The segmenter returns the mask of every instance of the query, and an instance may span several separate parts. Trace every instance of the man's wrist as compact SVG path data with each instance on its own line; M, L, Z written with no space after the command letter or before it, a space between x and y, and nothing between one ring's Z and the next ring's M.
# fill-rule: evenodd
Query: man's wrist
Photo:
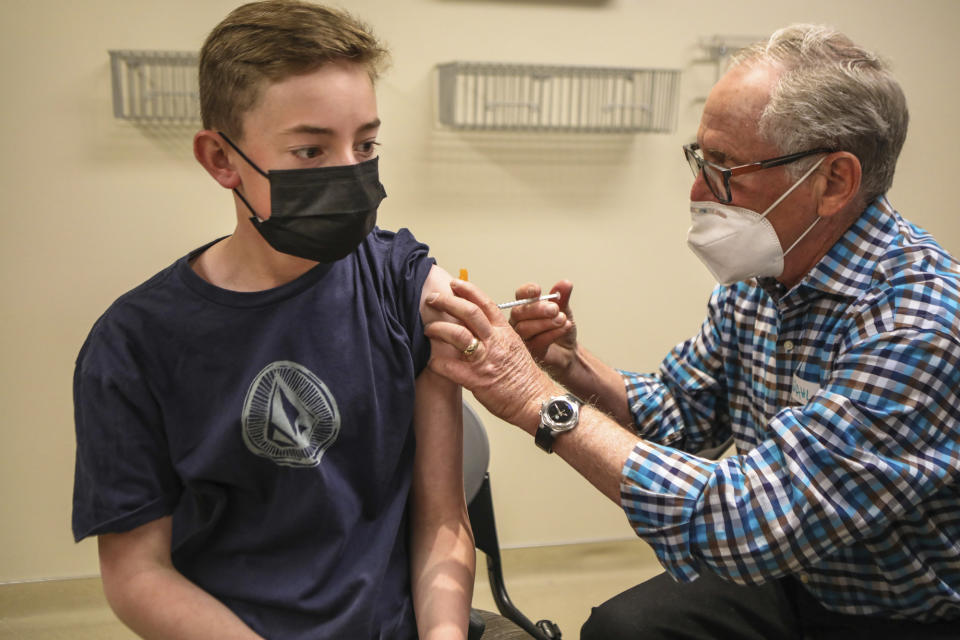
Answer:
M572 349L572 355L564 368L560 368L555 366L544 367L552 379L565 387L569 387L571 382L576 380L581 374L583 366L583 360L580 345L578 344Z
M590 358L590 354L578 345L570 364L564 372L562 377L556 379L566 388L580 395L581 391L595 383L596 371Z
M562 395L553 396L543 403L540 412L540 424L535 434L534 438L536 445L548 453L552 453L557 439L576 428L579 423L582 404L581 400L572 394L566 393Z
M523 420L517 423L522 429L534 437L541 424L541 419L540 412L544 403L552 397L563 395L569 393L565 388L555 384L551 386L546 386L538 392L532 395L527 402L523 412Z

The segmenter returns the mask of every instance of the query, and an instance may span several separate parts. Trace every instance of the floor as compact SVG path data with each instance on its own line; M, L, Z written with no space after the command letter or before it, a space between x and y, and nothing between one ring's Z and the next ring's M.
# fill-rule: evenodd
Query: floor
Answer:
M566 640L578 639L580 627L589 614L590 607L660 571L651 550L642 541L625 541L503 550L502 561L508 594L515 605L534 622L544 618L557 622ZM136 637L116 620L105 602L98 577L66 580L0 585L0 638L14 640L131 640ZM486 564L479 553L474 607L496 611L486 576Z
M578 640L580 627L589 615L592 607L648 578L662 572L653 552L644 542L637 540L504 550L501 553L506 588L513 604L534 623L541 619L550 619L558 625L565 640ZM473 606L495 612L496 608L487 582L485 559L478 553L476 581Z

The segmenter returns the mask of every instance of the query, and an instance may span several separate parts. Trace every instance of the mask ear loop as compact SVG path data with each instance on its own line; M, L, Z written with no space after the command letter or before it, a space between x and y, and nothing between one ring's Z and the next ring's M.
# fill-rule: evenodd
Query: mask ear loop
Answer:
M224 132L218 130L218 133L244 160L260 174L269 180L269 176L261 169L249 158L244 153ZM236 187L233 191L247 207L252 214L251 221L254 225L259 226L263 221L244 196Z
M777 205L818 168L826 158L826 155L816 163L789 189L770 207L763 213L763 218ZM821 219L818 215L813 222L783 253L784 257L813 229Z
M783 252L784 257L809 233L820 220L821 219L818 215L811 225L807 226L809 227Z
M826 156L824 156L807 171L787 190L764 211L761 215L761 219L764 218L777 206L786 198L815 171L826 158Z
M216 132L253 168L264 177L269 179L269 175L260 168L236 145L234 143L226 134L221 131Z

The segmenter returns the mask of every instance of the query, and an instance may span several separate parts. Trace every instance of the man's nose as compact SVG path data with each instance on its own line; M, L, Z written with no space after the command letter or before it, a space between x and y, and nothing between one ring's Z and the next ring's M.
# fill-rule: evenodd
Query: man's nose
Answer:
M713 194L707 184L705 179L703 170L700 170L696 175L690 193L690 201L716 201L717 199Z

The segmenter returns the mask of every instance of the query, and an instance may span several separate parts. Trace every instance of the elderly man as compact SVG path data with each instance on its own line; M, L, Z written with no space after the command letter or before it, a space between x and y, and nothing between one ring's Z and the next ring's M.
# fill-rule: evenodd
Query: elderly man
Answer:
M508 325L488 297L468 283L453 281L452 292L427 301L461 321L431 324L426 335L464 350L462 357L434 355L431 368L471 389L490 412L528 431L543 450L554 451L623 508L637 534L652 545L667 572L596 607L581 632L584 639L654 638L957 637L960 630L960 273L957 264L931 237L901 217L886 199L909 120L903 93L883 63L841 34L827 28L802 25L785 29L739 55L708 97L695 143L683 148L694 173L688 245L719 280L699 333L670 351L656 374L642 375L613 370L578 344L569 305L571 283L555 284L560 300L516 307ZM737 453L719 460L698 457L697 450L733 435ZM520 287L518 298L539 295L539 286Z

